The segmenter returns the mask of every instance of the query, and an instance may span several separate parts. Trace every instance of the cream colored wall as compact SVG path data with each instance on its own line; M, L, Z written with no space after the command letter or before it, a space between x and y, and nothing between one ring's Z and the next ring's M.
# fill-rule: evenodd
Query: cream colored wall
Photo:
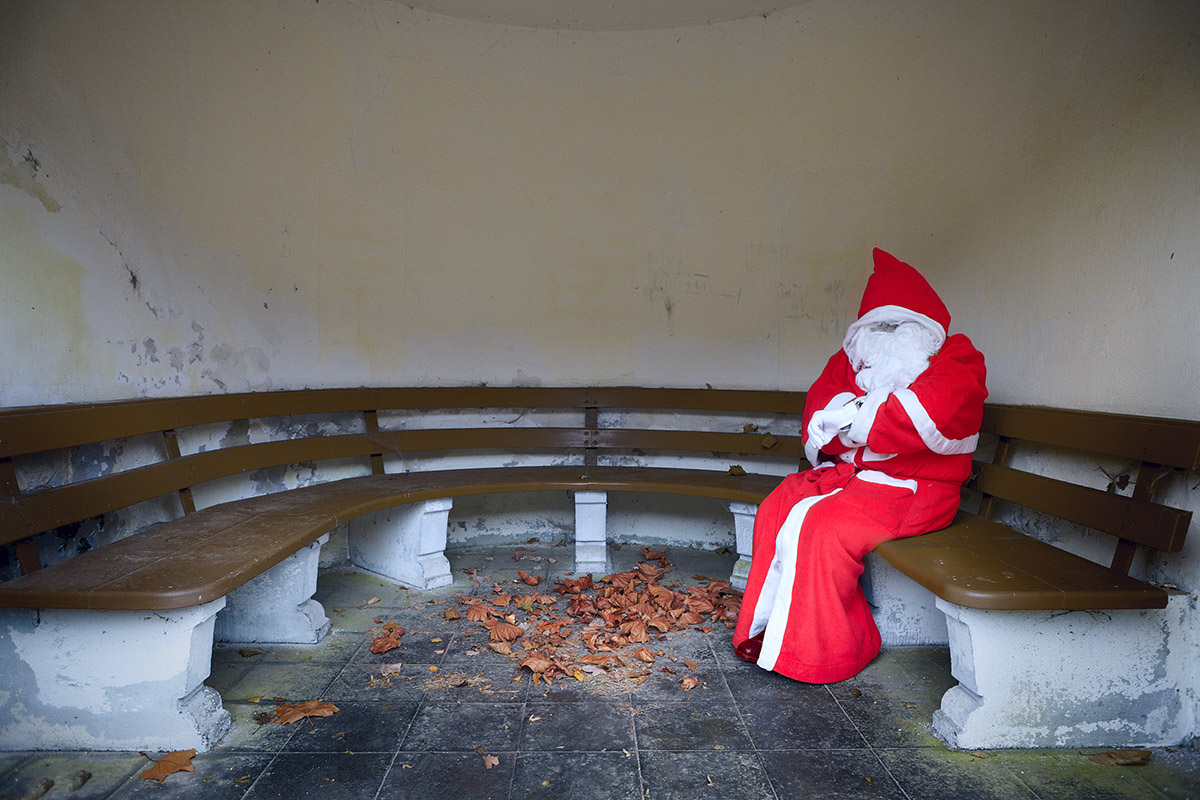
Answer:
M1199 418L1195 306L1200 259L1198 14L1189 2L814 2L734 22L650 31L575 31L517 28L440 16L388 0L168 3L9 1L0 12L0 405L309 386L447 383L612 383L802 388L815 377L857 307L874 244L923 266L990 360L995 398Z

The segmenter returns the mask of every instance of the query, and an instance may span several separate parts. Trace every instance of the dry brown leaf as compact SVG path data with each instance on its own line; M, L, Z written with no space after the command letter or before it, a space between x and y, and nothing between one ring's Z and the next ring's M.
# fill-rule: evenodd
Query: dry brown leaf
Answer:
M243 658L249 658L263 653L263 651L254 649L239 649L238 652Z
M443 616L446 621L452 621L459 620L462 618L461 614L456 609L452 608L443 612Z
M501 641L512 642L519 638L523 635L523 630L517 626L506 622L498 621L491 628L490 635L493 642Z
M641 645L634 650L634 657L640 661L647 663L654 663L655 657L653 653L647 648Z
M494 767L499 765L499 760L497 756L488 754L483 757L483 763L486 769L490 770Z
M506 655L511 655L512 651L511 646L508 642L502 641L491 642L489 646L492 651Z
M687 676L681 679L681 687L686 691L690 691L698 685L698 679L692 676Z
M732 476L743 476L747 474L743 467L739 465L735 464L729 467L728 474Z
M140 777L146 780L157 780L160 784L171 774L178 772L195 772L194 767L191 762L196 753L195 749L173 751L162 756L154 765L143 772Z
M491 614L491 610L486 606L481 603L475 603L468 607L466 614L467 620L474 622L480 622L490 618Z
M684 662L688 669L694 671L698 667L698 663L692 660L684 658Z
M650 551L646 546L642 546L641 549L645 559L652 561L662 559L665 557L665 551L657 552Z
M407 630L397 626L393 623L388 623L385 627L385 632L374 639L370 648L370 652L377 654L381 654L393 649L401 646L401 640Z
M290 724L309 717L328 717L340 710L336 705L314 699L295 705L287 701L275 709L275 721L281 724Z
M522 570L518 570L518 575L521 581L530 586L535 586L539 584L541 580L541 576L536 576L538 577L531 576Z
M1152 754L1150 750L1136 749L1117 749L1090 756L1090 760L1098 764L1109 766L1139 766L1148 763Z
M556 665L551 660L542 656L535 654L530 654L521 661L518 668L524 668L528 669L536 675L542 674Z

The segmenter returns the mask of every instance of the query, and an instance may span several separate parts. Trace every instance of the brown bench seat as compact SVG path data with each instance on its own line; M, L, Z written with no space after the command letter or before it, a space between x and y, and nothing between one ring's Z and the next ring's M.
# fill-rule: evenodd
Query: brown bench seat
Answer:
M778 483L778 477L761 475L731 475L711 470L606 466L534 466L526 467L443 470L408 474L363 476L244 499L203 509L166 525L160 525L46 569L0 584L0 607L84 609L174 609L198 605L231 592L342 523L395 506L439 498L506 492L573 490L650 492L710 497L756 504Z

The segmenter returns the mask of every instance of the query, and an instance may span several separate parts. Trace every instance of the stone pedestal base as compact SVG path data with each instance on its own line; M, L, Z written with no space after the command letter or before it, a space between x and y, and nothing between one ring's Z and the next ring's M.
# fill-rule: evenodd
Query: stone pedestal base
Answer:
M949 746L964 749L1010 748L1171 746L1187 740L1195 728L1194 709L1188 697L1194 686L1196 652L1187 593L1172 591L1166 610L1057 611L987 611L965 608L938 599L937 606L947 615L953 674L960 684L947 691L933 719L934 730Z
M753 547L753 525L758 506L753 504L735 501L730 501L729 508L734 517L734 522L736 549L739 557L734 566L730 579L733 589L744 590L748 579L752 557Z
M215 639L221 642L244 643L283 643L314 644L320 642L330 629L330 623L321 604L312 599L317 583L320 549L330 539L327 534L226 596L226 607L216 616Z
M594 573L600 578L608 572L608 557L606 541L607 506L607 493L600 491L575 491L574 495L575 509L575 573Z
M43 610L9 609L0 611L0 750L120 750L167 751L194 748L199 751L209 750L230 728L230 719L216 691L202 684L210 670L215 615L226 603L223 597L203 605L169 611Z
M445 498L413 503L354 519L349 524L348 547L350 560L358 566L404 584L421 589L432 589L450 585L453 580L445 553L449 512L452 507L452 499Z

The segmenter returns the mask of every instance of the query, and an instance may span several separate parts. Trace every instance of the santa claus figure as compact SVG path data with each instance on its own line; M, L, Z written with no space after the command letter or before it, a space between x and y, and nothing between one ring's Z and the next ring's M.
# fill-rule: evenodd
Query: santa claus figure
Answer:
M880 636L859 583L864 556L882 542L941 529L954 518L978 438L986 392L984 358L965 335L947 336L951 318L942 300L917 270L878 248L857 321L849 326L842 346L807 393L802 436L811 470L789 476L760 504L755 521L752 563L733 643L739 655L761 667L806 683L839 682L860 672L880 651Z

